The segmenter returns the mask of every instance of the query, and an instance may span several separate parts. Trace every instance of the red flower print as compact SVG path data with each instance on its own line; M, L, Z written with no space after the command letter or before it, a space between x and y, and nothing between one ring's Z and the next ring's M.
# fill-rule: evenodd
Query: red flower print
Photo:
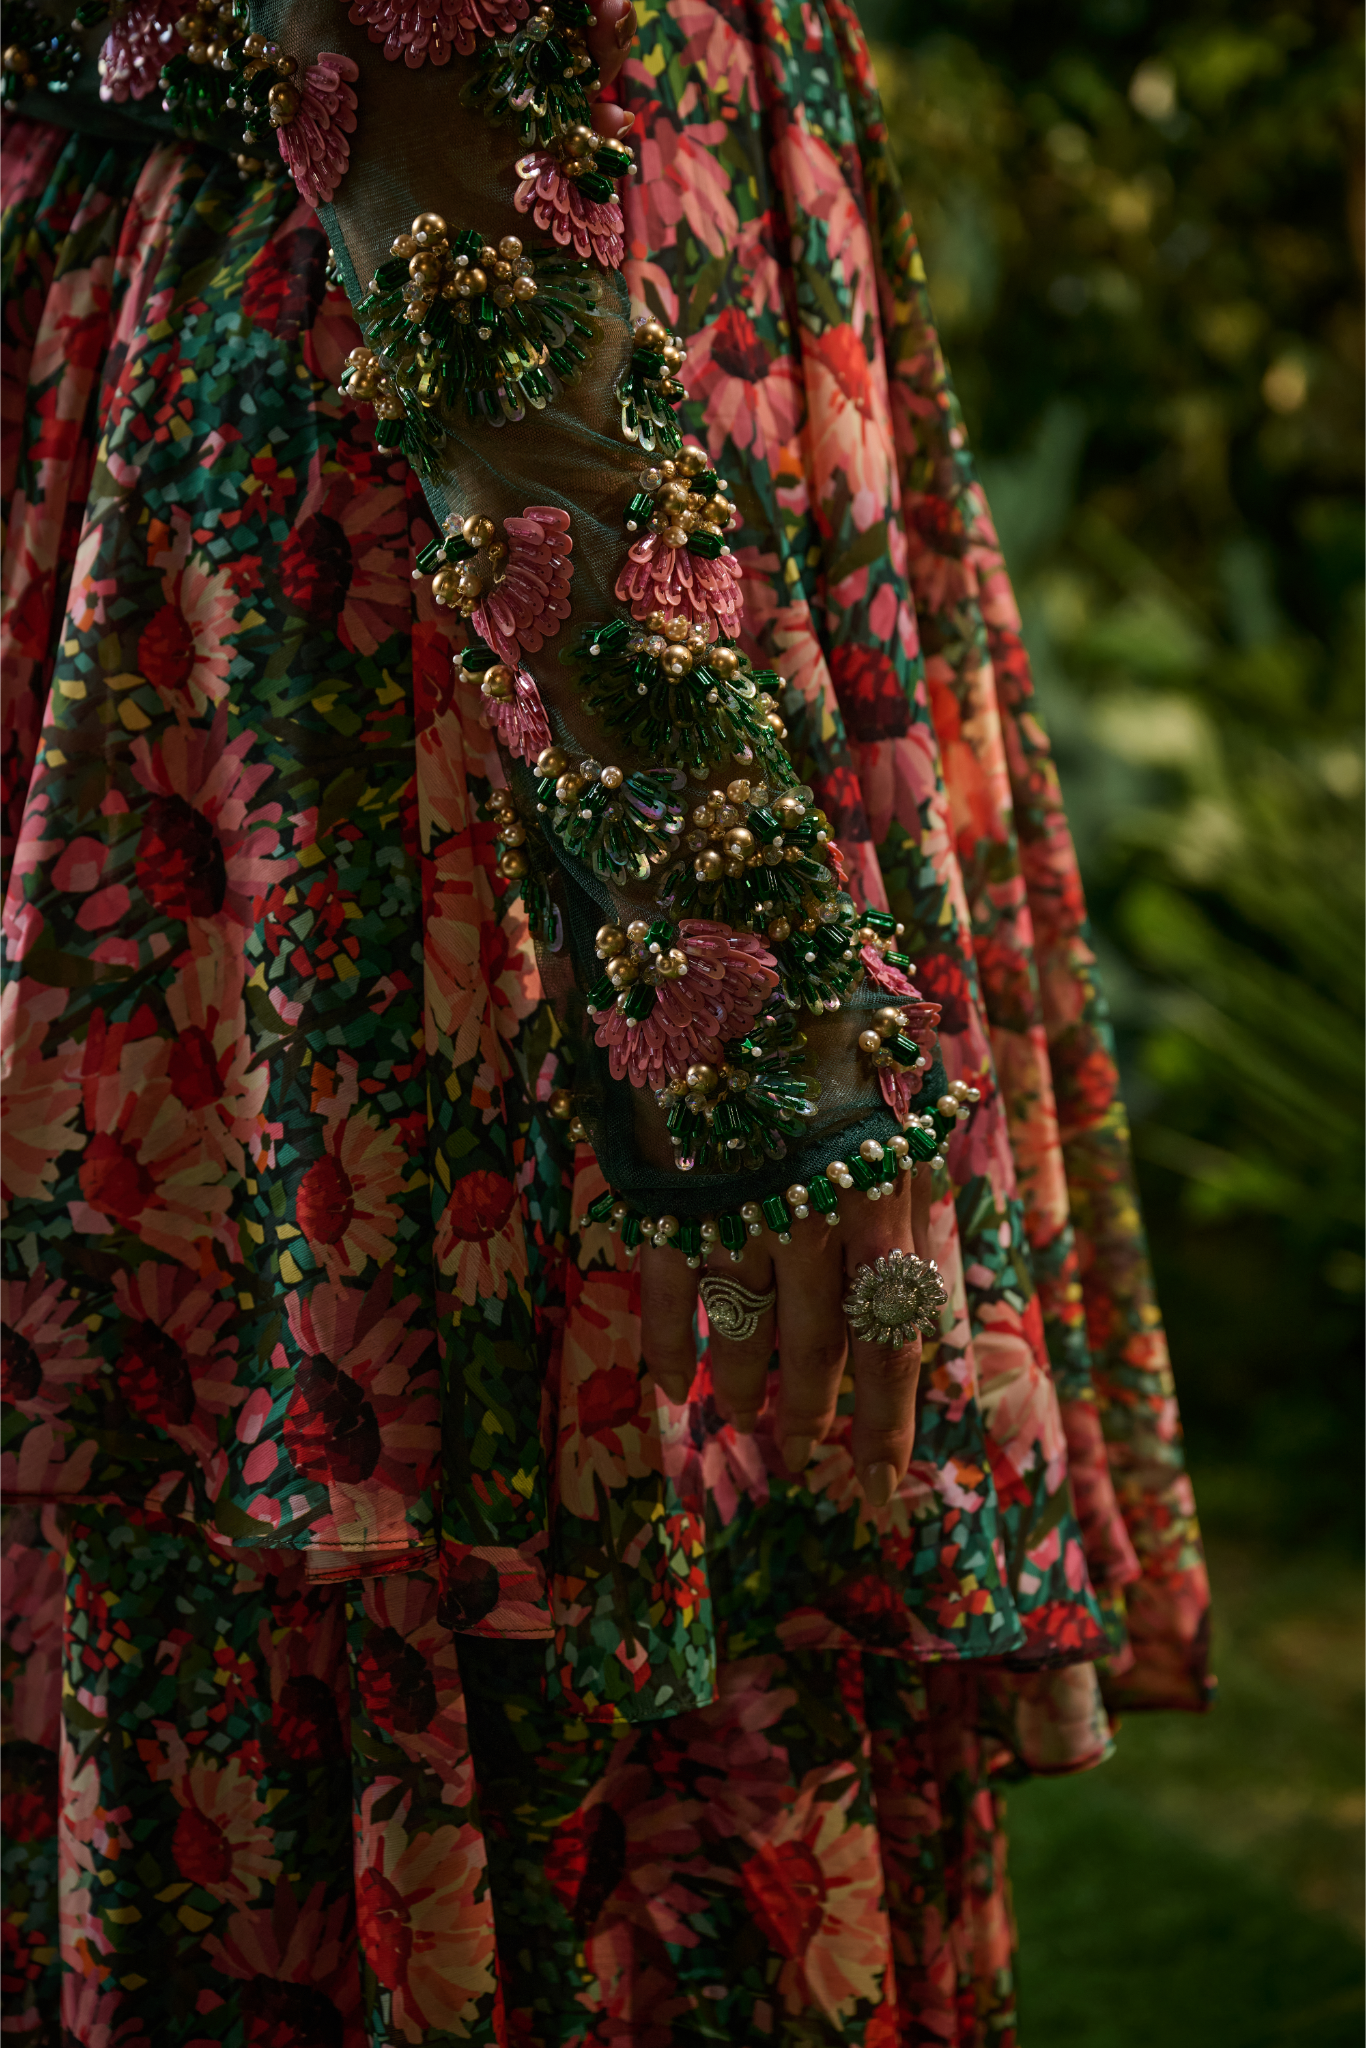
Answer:
M759 332L744 311L729 306L689 341L688 358L681 374L690 398L704 406L708 448L717 460L727 439L738 449L751 451L757 461L769 460L795 435L802 417L803 397L799 366L786 354L771 360Z
M232 1851L225 1832L216 1821L201 1813L193 1806L187 1806L180 1813L173 1833L172 1854L181 1877L208 1890L220 1887L232 1871Z
M281 589L286 605L312 625L335 632L348 652L373 656L390 637L411 627L413 608L407 493L404 485L382 482L378 476L325 473L321 454L311 466L308 487L280 556Z
M325 290L326 238L316 225L282 230L265 244L246 271L240 304L247 318L282 341L294 341L301 331L311 327Z
M134 1270L116 1275L114 1291L121 1322L114 1380L129 1409L143 1423L169 1432L174 1440L194 1451L207 1466L218 1452L218 1421L242 1400L242 1390L236 1384L238 1338L231 1332L235 1306L182 1267L144 1259Z
M891 1584L873 1571L845 1578L820 1604L824 1612L860 1644L871 1650L888 1651L904 1644L912 1633L912 1625L904 1600Z
M325 1358L316 1358L299 1367L283 1425L284 1442L296 1470L305 1478L355 1483L368 1479L374 1471L381 1451L377 1416L358 1385Z
M787 1960L802 1956L821 1926L827 1892L820 1865L804 1842L792 1841L773 1847L761 1843L755 1854L741 1865L741 1887L752 1914L771 1946Z
M638 1421L641 1396L640 1375L624 1365L593 1373L579 1388L578 1406L580 1428L596 1437Z
M941 1034L958 1034L967 1030L971 1020L971 994L967 975L961 964L946 953L930 954L920 953L915 977L917 986L926 1001L939 1005L941 1013L939 1027Z
M768 353L752 322L742 310L728 306L719 316L714 325L711 353L712 359L727 376L756 382L767 374L769 363Z
M590 1931L625 1872L627 1838L625 1822L612 1805L601 1802L574 1813L556 1830L547 1849L544 1867L548 1882L572 1917L580 1935Z
M412 1950L412 1935L401 1894L380 1870L368 1869L361 1873L357 1886L357 1912L358 1932L362 1947L380 1982L392 1990L406 1986L408 1965Z
M320 1880L304 1900L297 1899L286 1877L272 1887L268 1907L234 1912L220 1931L205 1932L203 1950L211 1965L233 1981L232 2006L244 2018L243 2048L336 2048L363 2032L358 2020L359 1981L355 1965L350 1896L338 1896L324 1909L327 1887Z
M501 1583L498 1571L491 1561L469 1554L448 1565L443 1549L441 1577L440 1619L450 1629L468 1628L483 1620L501 1603Z
M869 840L870 831L858 775L851 767L835 767L824 775L813 778L813 786L818 804L826 811L836 838L852 845Z
M455 1181L438 1224L435 1248L440 1272L451 1280L460 1299L471 1303L479 1297L505 1297L509 1280L521 1285L527 1271L524 1232L512 1182L500 1174L476 1168Z
M225 913L238 925L255 924L266 889L294 869L293 858L280 853L279 804L268 804L251 813L250 800L272 771L266 763L247 764L256 736L247 731L229 740L225 707L210 728L184 726L168 731L154 747L144 736L134 741L131 752L134 774L149 793L135 863L136 880L147 901L167 917L182 920L215 918Z
M166 604L156 613L140 635L138 649L138 669L154 687L169 693L182 689L189 677L195 659L195 641L188 623L177 605Z
M1038 1021L1039 997L1030 969L1031 955L1004 928L993 934L977 938L974 943L975 961L989 1020L995 1028L1021 1032L1027 1031Z
M136 1150L111 1133L96 1133L87 1145L78 1174L80 1189L91 1207L127 1227L133 1225L155 1198L156 1177L138 1161Z
M130 1407L142 1419L157 1426L184 1425L192 1418L195 1403L194 1392L187 1360L177 1344L153 1322L143 1321L129 1331L115 1369L119 1387Z
M46 1039L66 1008L69 991L21 978L12 979L0 998L0 1031L4 1044L5 1141L0 1166L0 1184L9 1197L48 1198L59 1173L59 1154L81 1147L84 1139L71 1127L80 1111L79 1053L69 1046L45 1056Z
M394 1198L403 1193L404 1154L400 1134L378 1121L370 1110L357 1110L348 1117L334 1112L325 1122L324 1151L303 1172L296 1195L296 1222L330 1276L336 1278L360 1272L370 1258L383 1264L389 1257L400 1211Z
M344 1168L333 1156L324 1156L308 1168L299 1186L296 1209L300 1227L311 1244L333 1246L341 1240L354 1215L354 1188Z
M382 1728L395 1733L415 1734L423 1731L436 1716L437 1704L434 1678L421 1652L391 1627L369 1630L357 1664L357 1676L366 1709Z
M232 577L226 570L208 567L193 551L189 516L177 507L169 527L157 520L150 527L149 554L153 566L164 569L161 585L163 603L140 630L137 654L138 670L176 712L201 713L227 696L236 600Z
M281 1874L281 1863L268 1853L273 1841L270 1829L262 1824L267 1811L239 1757L233 1755L221 1769L204 1759L197 1759L171 1783L172 1794L181 1809L172 1838L172 1857L181 1876L223 1902L242 1903L257 1896Z
M173 1095L188 1109L206 1108L221 1097L223 1085L212 1043L204 1031L196 1025L177 1037L168 1055L168 1075Z
M330 624L342 609L351 583L353 566L351 546L339 521L325 512L307 516L287 537L281 555L281 584L286 599L292 608L313 624Z
M340 2048L344 2035L344 2019L330 1998L312 1985L289 1982L258 1976L246 1983L233 2001L244 2021L243 2048Z
M855 643L837 646L830 655L830 672L848 736L857 743L866 744L902 736L910 729L912 710L906 687L890 657L879 649Z
M515 1199L513 1183L503 1176L486 1170L476 1169L460 1177L453 1187L448 1212L452 1235L464 1240L484 1240L498 1233L506 1223Z
M15 1843L34 1843L47 1839L57 1832L56 1803L50 1789L21 1786L0 1795L0 1830L6 1838Z
M325 1532L319 1523L319 1539L361 1549L372 1543L409 1541L405 1506L426 1483L439 1442L435 1395L435 1368L418 1364L433 1342L431 1329L421 1327L416 1296L392 1301L392 1280L386 1274L369 1289L319 1282L306 1297L296 1293L286 1297L290 1344L278 1346L272 1360L278 1370L294 1367L294 1383L282 1424L283 1445L297 1473L330 1488L335 1526Z
M377 1801L390 1802L394 1780L382 1779L363 1794L357 1834L358 1870L356 1888L358 1936L366 1960L392 1998L395 2033L405 2040L418 2041L426 2029L466 2033L469 2006L493 1990L492 1901L485 1886L486 1858L482 1834L473 1826L443 1826L431 1832L407 1832L411 1793L383 1823L373 1817Z
M332 1687L322 1678L306 1671L284 1680L273 1703L270 1723L269 1746L278 1754L294 1762L308 1764L342 1759L349 1750Z
M939 496L912 495L903 503L903 521L909 534L914 534L929 551L943 555L956 555L962 552L965 538L961 514L955 502Z
M1118 1088L1117 1068L1108 1051L1087 1028L1069 1027L1050 1043L1049 1053L1057 1099L1060 1126L1065 1137L1099 1125L1115 1101Z
M3 1341L3 1348L0 1352L0 1398L7 1402L25 1402L34 1399L40 1391L43 1379L42 1364L34 1347L23 1334L6 1323L0 1325L0 1337Z
M227 891L227 863L223 857L223 844L206 816L181 797L154 797L148 806L134 864L139 890L168 918L217 918Z

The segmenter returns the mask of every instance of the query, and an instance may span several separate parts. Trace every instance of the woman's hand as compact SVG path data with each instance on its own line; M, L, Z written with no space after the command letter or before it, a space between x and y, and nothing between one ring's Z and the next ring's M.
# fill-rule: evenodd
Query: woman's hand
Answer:
M729 1276L759 1295L776 1286L776 1304L761 1316L753 1337L737 1343L710 1333L710 1360L717 1407L738 1430L751 1431L764 1404L767 1370L777 1341L781 1383L774 1431L788 1469L799 1472L834 1421L841 1378L848 1368L856 1387L851 1451L865 1496L873 1507L885 1506L907 1470L913 1446L921 1345L919 1335L895 1351L853 1338L840 1307L856 1269L897 1248L927 1257L928 1218L932 1197L931 1172L923 1166L915 1175L901 1174L894 1190L873 1204L854 1189L843 1193L837 1229L814 1215L794 1226L791 1243L782 1246L770 1232L749 1241L738 1263L717 1246L704 1270ZM641 1253L641 1321L645 1364L672 1402L685 1400L697 1369L693 1324L699 1279L675 1251L646 1247Z
M637 31L637 18L630 0L593 0L594 26L586 33L587 46L599 69L599 92L611 86L620 71ZM606 139L613 140L622 138L634 124L634 116L614 105L600 103L593 108L592 120L595 130Z

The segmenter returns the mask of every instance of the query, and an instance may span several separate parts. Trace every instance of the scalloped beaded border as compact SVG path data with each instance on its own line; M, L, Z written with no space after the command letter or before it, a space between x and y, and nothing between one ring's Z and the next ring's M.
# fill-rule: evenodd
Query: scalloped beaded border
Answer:
M874 1202L893 1190L901 1173L915 1174L920 1165L943 1160L957 1124L980 1099L980 1090L955 1081L938 1100L933 1111L911 1119L906 1132L884 1142L867 1138L851 1163L835 1158L807 1184L794 1183L785 1191L703 1219L679 1219L667 1213L654 1219L609 1189L595 1199L575 1224L579 1230L604 1223L632 1253L645 1243L679 1251L694 1270L719 1244L739 1264L748 1240L771 1230L781 1244L790 1242L793 1225L815 1213L834 1226L840 1224L839 1197L853 1188ZM551 1115L571 1121L568 1136L575 1143L589 1143L587 1131L574 1113L570 1091L559 1090L549 1099Z

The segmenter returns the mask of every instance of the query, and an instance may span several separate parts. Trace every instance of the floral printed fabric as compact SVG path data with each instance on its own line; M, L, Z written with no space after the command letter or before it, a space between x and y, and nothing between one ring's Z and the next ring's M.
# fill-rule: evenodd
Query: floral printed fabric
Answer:
M645 173L627 194L627 274L640 301L690 332L686 426L733 482L750 652L783 672L793 748L833 818L856 887L903 918L952 1077L982 1089L933 1212L955 1323L928 1358L915 1464L898 1500L872 1516L855 1490L843 1426L795 1481L765 1434L737 1439L699 1382L675 1410L641 1376L634 1279L616 1239L572 1226L603 1183L545 1108L572 1076L479 801L501 772L442 614L410 571L433 526L413 479L332 392L356 330L315 219L283 178L247 186L212 149L132 148L13 122L6 140L5 746L8 900L4 1483L23 1507L13 1544L19 1873L8 1896L21 2027L52 2024L55 1978L81 2041L359 2041L692 2039L1008 2040L1009 1941L993 1780L1002 1768L1074 1769L1106 1753L1094 1659L1114 1704L1202 1705L1204 1578L1080 890L1002 564L937 347L858 32L838 2L743 14L682 0L647 21L625 76ZM57 1827L55 1672L68 1663ZM357 1813L355 1875L345 1872L345 1799Z
M65 1567L31 1517L12 1510L10 1649L43 1639L7 1686L6 1981L11 2031L84 2043L193 2048L230 2040L264 2048L361 2048L361 2043L666 2044L671 2041L1012 2042L1011 1933L995 1772L1008 1755L977 1681L950 1666L912 1670L856 1651L753 1657L728 1666L715 1704L618 1735L576 1727L544 1705L535 1648L454 1635L437 1620L434 1575L421 1569L348 1587L308 1585L297 1553L209 1547L154 1510L65 1509Z

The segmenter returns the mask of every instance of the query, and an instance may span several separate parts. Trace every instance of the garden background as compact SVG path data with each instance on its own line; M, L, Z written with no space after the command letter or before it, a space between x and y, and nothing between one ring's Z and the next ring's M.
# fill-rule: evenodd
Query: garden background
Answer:
M1131 1719L1104 1771L1018 1791L1012 1809L1024 2048L1330 2048L1362 2040L1360 1524L1362 1333L1362 136L1360 12L1348 6L1287 0L862 0L892 137L922 240L930 290L1021 603L1111 991L1142 1188L1213 1572L1221 1701L1211 1717Z

